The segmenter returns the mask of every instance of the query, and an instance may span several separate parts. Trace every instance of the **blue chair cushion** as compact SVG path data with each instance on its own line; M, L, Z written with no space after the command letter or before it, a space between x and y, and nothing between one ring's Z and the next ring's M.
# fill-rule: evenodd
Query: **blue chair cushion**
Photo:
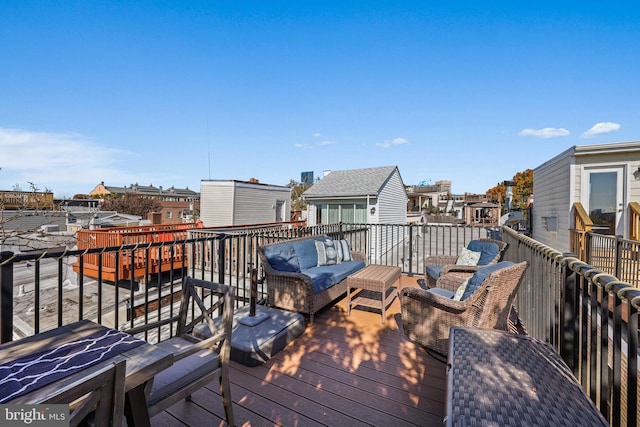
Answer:
M501 262L484 267L478 269L469 280L467 286L461 299L463 301L470 297L473 293L473 292L479 288L487 277L492 273L501 269L514 265L514 263L507 261L503 261Z
M264 254L270 264L275 270L289 272L299 272L301 271L297 256L292 243L287 242L276 244L265 247Z
M442 268L442 266L436 265L431 265L426 267L426 272L428 276L433 278L437 280L440 276Z
M449 290L441 288L431 288L426 291L433 294L435 294L451 299L454 297L455 293Z
M476 240L471 240L467 246L467 249L472 251L481 253L480 258L477 265L488 265L496 256L499 252L499 246L492 242L484 242Z
M315 295L340 282L349 275L365 267L365 263L362 261L348 261L338 264L313 267L303 271L302 272L310 277L312 281Z
M315 240L325 240L323 239L307 239L302 241L292 242L293 246L298 259L299 266L301 271L317 266L318 262L318 255L315 244Z

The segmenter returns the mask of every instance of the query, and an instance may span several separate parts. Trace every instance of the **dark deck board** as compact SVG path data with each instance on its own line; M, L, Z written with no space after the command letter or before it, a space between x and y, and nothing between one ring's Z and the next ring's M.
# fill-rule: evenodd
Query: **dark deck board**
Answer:
M236 424L243 426L302 426L325 425L329 426L382 425L441 425L445 412L446 366L428 355L423 349L408 341L402 332L399 303L397 299L389 306L385 324L381 323L380 313L352 309L351 316L346 316L346 302L344 298L334 306L317 314L314 325L308 325L304 333L283 350L261 366L248 367L232 362L230 375ZM191 402L180 402L152 419L152 426L179 426L222 425L224 414L217 380L193 394ZM403 286L414 286L412 278L403 277Z

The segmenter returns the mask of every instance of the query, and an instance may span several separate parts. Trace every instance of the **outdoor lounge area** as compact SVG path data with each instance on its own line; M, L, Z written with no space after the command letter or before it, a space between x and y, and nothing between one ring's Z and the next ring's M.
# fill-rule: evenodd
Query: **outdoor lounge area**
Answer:
M187 240L179 243L190 257L183 271L172 271L165 285L122 288L103 281L91 281L78 274L78 282L63 286L61 277L34 279L34 287L16 292L22 276L13 275L27 258L40 266L34 270L71 265L89 252L73 251L22 255L3 253L0 259L0 282L5 302L20 303L14 313L3 309L0 327L0 339L19 345L23 336L47 335L76 324L79 318L92 325L105 326L117 333L145 330L139 347L126 351L138 367L127 365L126 393L141 389L146 380L175 362L156 343L181 334L170 328L167 336L154 326L154 322L170 327L177 318L178 284L185 275L231 287L236 312L255 296L261 304L267 301L268 286L262 281L252 290L248 265L263 273L257 247L311 235L324 235L347 240L353 251L365 254L367 265L382 265L402 271L398 294L382 314L378 308L349 310L347 295L337 297L323 308L314 311L314 323L308 322L304 331L263 363L253 367L230 361L228 378L235 425L439 425L452 410L448 396L447 366L405 333L401 301L405 289L424 288L424 261L428 255L456 255L472 240L488 237L486 229L475 227L334 224L330 226L277 230L225 233L194 229ZM544 246L505 227L500 238L508 245L504 262L529 264L517 289L510 325L553 352L564 367L558 371L587 400L589 412L597 411L612 425L636 425L638 414L638 315L640 291L574 258ZM179 400L152 416L151 425L224 425L225 414L219 381L215 379L192 392L190 400ZM485 366L495 373L500 373L508 359L500 355L500 345L487 348L490 363ZM529 375L528 365L508 364L513 375ZM164 242L144 248L147 252L162 251L173 244ZM568 419L579 419L586 411L577 406ZM501 401L492 401L491 408L504 410ZM132 249L118 247L95 250L104 252ZM141 371L134 380L129 378L129 369ZM29 304L38 304L42 310L28 310ZM152 357L154 367L142 368ZM132 402L127 396L125 415ZM558 386L542 392L565 390ZM201 299L207 305L209 300L206 294ZM537 386L527 388L535 393Z
M405 426L441 425L445 412L446 365L430 356L424 349L406 339L402 331L399 300L395 300L389 307L385 324L381 324L379 312L354 310L347 316L346 298L316 314L314 324L282 351L260 366L251 368L235 362L230 363L231 390L236 425L264 426L268 425L299 426L329 425L334 426L382 425ZM206 387L194 393L191 402L181 401L151 419L152 426L174 426L178 425L201 426L219 425L225 417L217 381L213 381ZM410 278L403 277L403 284L411 284Z

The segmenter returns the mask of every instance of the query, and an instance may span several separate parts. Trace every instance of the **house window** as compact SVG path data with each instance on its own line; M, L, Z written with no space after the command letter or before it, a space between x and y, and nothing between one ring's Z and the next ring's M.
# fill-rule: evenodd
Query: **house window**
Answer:
M332 224L341 222L346 223L366 223L367 218L366 203L343 203L341 204L321 204L317 205L317 224Z
M172 211L167 211L167 219L172 219Z

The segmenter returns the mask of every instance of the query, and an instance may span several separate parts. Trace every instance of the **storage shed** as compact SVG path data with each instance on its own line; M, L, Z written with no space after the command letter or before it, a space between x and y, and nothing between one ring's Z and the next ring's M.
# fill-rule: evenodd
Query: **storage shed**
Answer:
M408 196L397 166L379 167L331 172L303 193L303 197L308 203L308 225L339 223L368 224L406 224ZM398 251L403 241L398 234L391 233L392 227L371 227L368 246L369 260L374 263L386 258L394 251Z
M253 179L249 181L229 180L202 180L200 195L200 217L205 227L258 224L262 224L288 221L290 216L290 187L260 183Z
M560 251L565 252L570 250L570 229L574 228L572 210L575 202L580 202L594 224L594 230L604 234L619 235L629 239L629 202L640 202L640 141L574 146L534 169L534 193L535 199L532 217L532 237L541 242Z
M308 205L308 225L337 223L380 224L405 224L407 220L407 206L408 198L406 190L398 169L395 165L382 167L336 171L331 172L302 194Z

